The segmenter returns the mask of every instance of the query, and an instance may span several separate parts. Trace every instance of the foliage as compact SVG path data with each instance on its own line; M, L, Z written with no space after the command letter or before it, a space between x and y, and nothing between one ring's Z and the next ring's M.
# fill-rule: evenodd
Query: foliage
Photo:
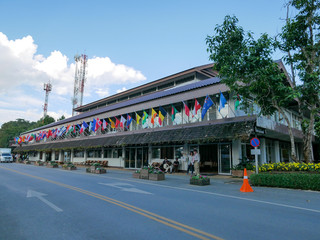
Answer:
M92 166L99 167L102 165L99 163L93 163Z
M309 190L313 190L320 191L320 174L295 173L272 174L268 173L261 173L259 174L254 174L250 176L250 183L255 186L263 186L276 187L289 188Z
M58 164L54 161L50 161L50 165L53 166L57 166Z
M320 163L306 163L300 162L298 163L276 163L264 164L259 167L259 172L281 171L286 171L284 172L293 171L300 171L315 172L319 172L320 174Z
M248 170L255 170L255 165L254 165L250 162L242 162L244 161L241 162L238 164L232 167L231 170L244 170L246 168Z
M202 175L194 175L196 176L191 176L191 179L202 180L203 179L205 180L210 179L206 176Z
M66 119L65 118L65 116L63 114L61 117L56 120L59 121Z

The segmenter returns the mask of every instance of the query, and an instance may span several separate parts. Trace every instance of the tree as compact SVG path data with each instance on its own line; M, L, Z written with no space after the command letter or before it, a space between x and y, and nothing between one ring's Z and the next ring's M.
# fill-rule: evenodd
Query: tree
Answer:
M290 122L283 110L293 101L297 102L302 125L304 144L304 158L306 162L312 161L312 132L315 126L315 116L319 115L320 105L320 41L320 17L319 13L320 7L320 0L291 0L288 4L288 8L292 7L297 10L297 14L292 18L287 17L285 26L283 28L278 41L264 34L256 41L250 32L245 33L241 27L237 26L238 19L235 17L226 16L223 25L215 27L216 35L207 37L208 51L210 54L210 59L216 62L215 68L219 71L223 81L228 85L230 89L237 92L243 96L246 102L251 96L255 97L257 103L261 108L261 113L265 115L270 115L277 109L287 123L291 144L291 156L293 160L297 159L295 155L294 140L292 133ZM282 58L291 68L291 79L287 81L284 80L284 74L276 68L275 64L272 59L272 54L277 49L282 50L286 55ZM296 73L302 83L297 85L296 77ZM307 112L309 119L303 117Z
M293 101L295 94L293 90L290 86L290 81L284 72L280 69L278 64L272 59L272 55L277 47L278 43L266 34L263 34L259 39L255 40L251 32L245 32L242 27L237 25L238 19L235 17L226 16L222 25L217 25L215 29L216 34L213 36L207 36L206 41L208 46L207 50L210 54L210 59L215 62L214 68L217 70L223 82L233 91L241 95L243 99L244 106L247 107L253 98L260 108L260 113L264 115L271 115L278 111L287 122L291 144L291 156L294 161L297 161L295 150L294 138L290 121L285 113L285 108Z
M298 13L292 18L287 17L286 24L283 28L280 36L281 40L280 49L287 54L284 59L291 67L292 71L291 72L295 90L299 93L298 98L300 117L303 120L303 112L307 110L309 114L309 119L304 119L302 127L304 138L304 158L307 162L312 161L312 133L315 126L316 117L320 110L320 13L320 0L291 0L288 5L288 12L290 6L298 10ZM302 83L301 85L297 85L295 81L296 77L296 73Z
M65 116L63 115L58 119L56 120L58 121L66 119L65 118Z

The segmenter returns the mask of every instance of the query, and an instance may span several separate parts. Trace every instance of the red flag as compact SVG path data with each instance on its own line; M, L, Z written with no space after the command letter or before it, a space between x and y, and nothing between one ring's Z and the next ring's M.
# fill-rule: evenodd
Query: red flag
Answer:
M119 126L120 122L115 116L116 121L115 125L115 129L116 128Z
M195 104L194 109L195 109L195 113L196 115L199 109L200 111L201 106L197 100L196 98L195 100Z
M189 108L185 103L186 102L183 102L185 110L185 114L189 117L190 113L190 109Z

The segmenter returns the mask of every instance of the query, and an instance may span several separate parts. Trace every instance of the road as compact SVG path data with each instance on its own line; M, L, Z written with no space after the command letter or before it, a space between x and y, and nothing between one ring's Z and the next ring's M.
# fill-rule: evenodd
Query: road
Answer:
M97 175L86 173L84 168L72 171L20 164L0 163L0 239L30 239L34 240L53 239L169 239L313 239L319 239L320 233L319 223L320 215L320 192L254 187L254 193L240 193L241 181L226 177L212 177L210 186L193 186L188 183L188 176L180 174L166 175L166 180L157 182L132 178L132 172L125 170L108 169L108 174Z

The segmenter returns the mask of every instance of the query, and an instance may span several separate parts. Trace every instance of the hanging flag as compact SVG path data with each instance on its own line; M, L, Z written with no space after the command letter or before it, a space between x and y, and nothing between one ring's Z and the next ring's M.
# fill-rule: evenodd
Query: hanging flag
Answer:
M159 117L158 122L159 120L159 125L161 126L165 117L167 113L164 108L160 106L159 109Z
M240 94L237 94L237 98L235 102L235 110L238 110L238 108L240 104L241 99L239 95Z
M90 126L89 131L91 131L95 132L96 125L96 121L93 117L93 121L91 123L90 121Z
M202 111L201 116L201 117L203 121L205 115L208 110L213 104L213 102L211 98L207 95L205 99L205 100Z
M109 120L111 124L111 128L113 128L114 130L115 126L115 124L109 117Z
M143 113L144 114L142 120L142 121L143 126L146 122L148 117L148 115L144 110Z
M185 110L185 113L189 118L190 114L190 109L189 108L183 100L183 102Z
M227 103L227 101L221 91L220 90L220 95L219 110L220 113L220 110L224 108L226 103Z
M126 120L121 114L120 125L120 127L124 129L125 124Z
M140 124L140 120L141 118L136 112L136 122L138 126Z
M151 118L151 122L154 126L154 122L156 115L157 117L157 112L152 108Z
M105 119L103 119L102 130L104 131L107 127L107 121L106 123Z
M175 119L175 116L178 111L176 109L172 104L171 118L172 116L172 123Z
M71 133L73 130L73 126L69 125L67 128L66 133L67 131L67 135Z
M52 132L50 128L47 134L47 138L50 138L48 137L52 136Z
M79 132L80 134L84 132L85 129L89 127L87 123L84 121L83 122Z
M95 126L95 131L96 131L101 127L102 123L100 119L98 118L97 118Z
M115 117L116 121L115 126L115 128L118 128L120 124L120 122L117 117Z
M201 107L201 106L197 100L196 98L195 101L195 106L194 107L195 115L197 115L199 109L200 111Z
M73 125L73 133L76 134L76 125Z
M127 129L128 129L131 123L132 119L132 118L128 113L127 116L127 124L126 125Z

